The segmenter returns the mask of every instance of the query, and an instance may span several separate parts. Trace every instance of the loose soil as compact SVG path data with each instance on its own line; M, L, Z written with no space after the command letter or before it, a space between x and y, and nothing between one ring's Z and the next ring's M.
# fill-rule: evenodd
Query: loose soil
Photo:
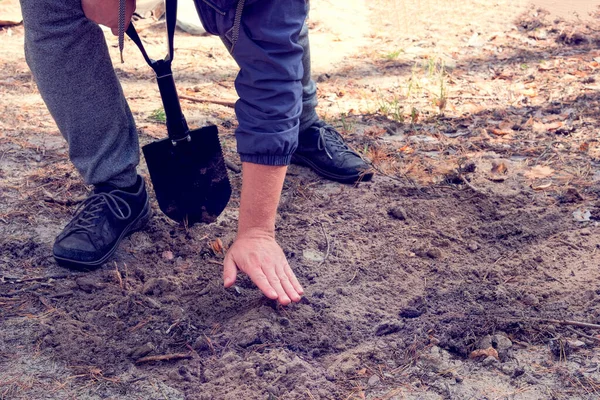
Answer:
M597 132L599 103L600 27L595 17L584 23L563 20L519 1L381 1L349 1L343 10L329 2L314 2L311 21L315 79L319 82L320 114L338 127L351 145L372 160L378 172L372 182L351 186L328 182L302 167L290 166L281 203L276 235L307 292L301 303L283 308L264 298L245 276L229 291L221 283L222 244L226 249L234 239L239 201L240 174L229 172L235 192L226 211L215 224L186 228L168 221L153 202L155 214L148 227L125 241L112 261L96 271L77 273L58 268L51 256L52 241L88 190L67 160L67 147L43 104L24 59L22 26L0 29L0 309L0 399L597 399L600 391L600 333L596 326L564 325L563 320L600 324L600 200L600 144ZM176 77L181 92L200 99L234 100L235 65L217 39L177 33ZM127 44L124 64L119 64L115 38L107 35L115 66L138 123L142 144L165 136L156 84L134 45ZM221 104L182 102L190 125L219 124L226 157L236 165L233 110ZM150 19L138 22L152 55L164 53L162 28ZM146 358L173 354L171 361Z

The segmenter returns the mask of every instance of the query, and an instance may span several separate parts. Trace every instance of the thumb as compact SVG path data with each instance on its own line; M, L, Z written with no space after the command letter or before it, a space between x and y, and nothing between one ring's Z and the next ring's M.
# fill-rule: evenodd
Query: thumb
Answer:
M227 253L224 262L223 272L223 276L224 286L227 288L231 287L235 282L237 274L237 267L230 253Z

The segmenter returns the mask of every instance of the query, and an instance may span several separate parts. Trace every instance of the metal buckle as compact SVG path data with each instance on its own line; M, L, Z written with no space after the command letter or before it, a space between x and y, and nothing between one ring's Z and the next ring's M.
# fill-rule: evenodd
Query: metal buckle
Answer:
M189 134L185 137L180 139L175 140L171 140L172 143L174 147L177 146L178 143L183 141L190 142L191 142L191 137Z

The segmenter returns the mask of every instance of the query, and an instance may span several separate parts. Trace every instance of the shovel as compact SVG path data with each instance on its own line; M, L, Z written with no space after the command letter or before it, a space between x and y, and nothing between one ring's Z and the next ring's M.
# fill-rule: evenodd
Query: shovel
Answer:
M197 222L208 223L214 222L227 205L231 194L231 188L216 126L209 126L190 131L181 109L171 68L174 51L173 44L176 22L177 0L166 0L166 19L169 52L165 59L155 60L149 58L140 38L132 23L128 27L126 33L139 48L148 65L155 71L165 112L168 138L145 145L143 151L160 209L171 219L178 222L183 222L189 226Z

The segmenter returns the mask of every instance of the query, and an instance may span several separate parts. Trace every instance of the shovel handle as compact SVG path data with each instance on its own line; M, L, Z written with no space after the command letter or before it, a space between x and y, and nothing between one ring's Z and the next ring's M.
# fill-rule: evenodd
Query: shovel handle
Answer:
M153 66L157 74L157 81L165 112L167 129L169 138L174 144L185 139L189 138L189 128L182 112L178 95L169 62L164 69L157 65ZM160 65L162 60L156 61Z

